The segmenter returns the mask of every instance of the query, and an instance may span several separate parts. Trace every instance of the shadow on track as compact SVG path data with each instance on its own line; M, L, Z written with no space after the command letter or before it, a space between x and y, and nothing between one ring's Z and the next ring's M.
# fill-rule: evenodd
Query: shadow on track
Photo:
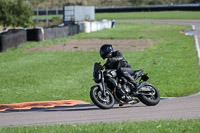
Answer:
M138 106L132 105L127 105L120 107L119 108L118 104L114 104L116 105L112 108L110 109L101 109L96 106L96 105L90 104L92 105L86 105L79 107L81 106L77 107L67 108L66 107L60 108L61 107L57 108L50 109L44 110L41 111L46 112L54 112L59 111L57 112L62 111L85 111L100 110L104 111L107 110L113 110L117 109L130 108L141 107L145 107L145 105L136 105Z

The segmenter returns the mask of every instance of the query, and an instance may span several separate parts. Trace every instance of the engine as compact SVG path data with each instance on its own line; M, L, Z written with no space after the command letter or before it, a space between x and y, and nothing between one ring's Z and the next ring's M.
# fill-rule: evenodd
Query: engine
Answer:
M136 88L131 84L123 77L122 77L119 79L117 91L117 95L120 100L123 100L125 95L128 95Z
M117 88L116 91L116 95L120 100L124 100L125 99L125 95L129 95L132 91L133 90L135 89L133 85L128 82L124 77L118 77L117 79L117 75L116 70L106 70L105 73L104 72L107 81L106 84L107 82L107 87L111 89Z

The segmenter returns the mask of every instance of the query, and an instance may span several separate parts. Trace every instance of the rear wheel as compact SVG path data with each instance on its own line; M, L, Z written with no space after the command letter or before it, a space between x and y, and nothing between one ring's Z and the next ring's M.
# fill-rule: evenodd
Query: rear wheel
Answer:
M106 96L103 96L103 94L99 88L98 86L94 86L93 88L92 86L90 93L90 97L94 104L100 108L103 109L109 109L113 107L114 105L115 100L114 99L113 94L108 90L106 90Z
M138 97L141 102L148 106L153 106L158 104L160 100L160 94L157 88L153 85L148 83L149 84L147 84L142 87L146 87L152 91L148 92L143 93L145 94L140 94Z

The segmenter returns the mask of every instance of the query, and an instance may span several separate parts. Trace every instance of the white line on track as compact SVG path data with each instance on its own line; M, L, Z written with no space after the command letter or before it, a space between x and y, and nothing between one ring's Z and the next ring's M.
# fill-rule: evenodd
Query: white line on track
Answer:
M200 50L199 43L197 35L194 36L195 40L195 43L196 47L199 60L199 67L200 65Z
M197 35L194 35L195 42L195 46L197 51L197 53L199 60L199 68L200 66L200 50L199 43ZM195 30L195 25L192 25L193 30Z

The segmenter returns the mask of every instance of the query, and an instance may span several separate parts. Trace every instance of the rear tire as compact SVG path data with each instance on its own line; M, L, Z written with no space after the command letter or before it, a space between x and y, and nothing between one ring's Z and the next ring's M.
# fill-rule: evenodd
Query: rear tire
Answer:
M142 87L149 87L155 91L155 94L152 96L142 95L142 94L138 96L139 100L143 103L148 106L153 106L157 105L160 101L160 94L157 88L153 85L148 83L149 84L147 84Z
M107 97L103 98L101 91L98 86L94 86L93 88L92 86L90 93L90 97L94 104L100 108L103 109L109 109L113 107L115 102L113 95L109 90L106 90L106 96Z

